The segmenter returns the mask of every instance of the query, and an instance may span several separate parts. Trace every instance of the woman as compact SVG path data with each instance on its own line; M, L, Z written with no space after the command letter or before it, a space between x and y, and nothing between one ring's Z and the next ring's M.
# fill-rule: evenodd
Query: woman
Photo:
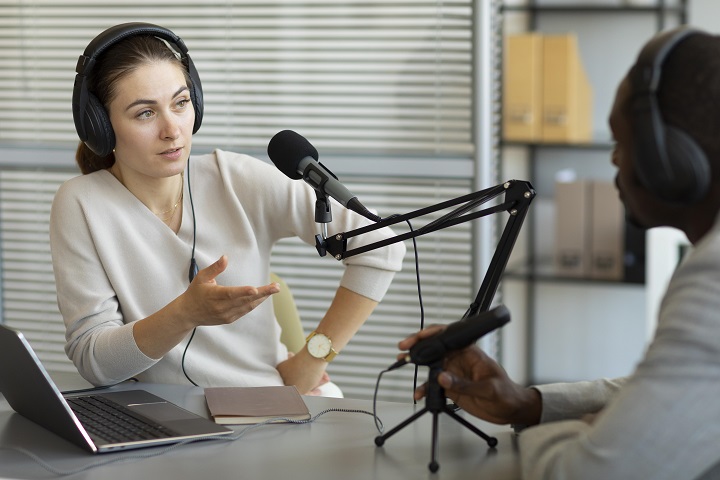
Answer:
M278 291L278 285L268 284L271 247L280 239L296 235L314 246L314 191L302 182L293 182L269 164L248 156L220 151L190 159L192 136L202 122L202 88L183 41L168 30L149 24L122 24L107 30L92 41L80 59L73 98L74 120L81 140L76 157L83 175L69 180L56 192L51 215L51 244L59 307L66 325L66 351L80 372L91 383L102 386L135 377L143 381L169 383L194 383L202 386L295 384L301 393L308 393L326 381L325 368L331 355L309 353L307 348L288 358L288 351L279 341L280 330L267 298ZM333 351L340 351L380 301L402 261L404 246L399 244L347 259L345 271L331 306L316 328L313 342L331 339ZM365 223L362 217L339 208L331 226L336 231L348 231ZM393 234L386 229L376 234L363 236L362 243L369 243Z

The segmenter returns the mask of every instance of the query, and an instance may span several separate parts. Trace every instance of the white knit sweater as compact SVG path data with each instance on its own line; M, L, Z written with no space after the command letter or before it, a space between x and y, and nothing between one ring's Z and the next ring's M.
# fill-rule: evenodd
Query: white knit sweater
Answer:
M99 386L135 377L143 381L167 383L188 383L180 367L185 340L159 360L150 359L139 350L132 333L132 323L155 313L187 289L193 235L191 195L185 182L181 230L176 235L106 170L69 179L57 192L52 207L50 236L59 307L66 325L66 352L85 379ZM211 154L191 158L185 176L189 177L197 224L195 257L201 270L226 253L230 266L216 280L223 285L263 285L269 283L269 260L274 243L283 238L297 236L314 247L308 247L308 257L318 256L315 252L314 191L302 182L290 180L271 165L246 155L217 151ZM198 327L184 364L192 379L204 386L236 385L245 386L283 384L275 366L287 357L287 350L279 341L280 330L272 310L272 302L268 301L229 326ZM341 285L370 299L381 300L396 271L400 270L406 247L398 243L347 259ZM334 203L330 233L353 230L368 221ZM354 238L349 248L394 235L388 228ZM315 261L335 262L329 257Z

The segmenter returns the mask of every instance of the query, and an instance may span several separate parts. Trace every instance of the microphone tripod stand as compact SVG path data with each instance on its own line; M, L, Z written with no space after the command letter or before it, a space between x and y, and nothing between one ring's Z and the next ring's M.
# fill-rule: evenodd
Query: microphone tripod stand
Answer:
M438 442L437 432L438 426L438 417L440 413L445 413L483 439L487 442L488 446L492 448L496 446L498 442L496 438L488 435L457 414L452 407L447 404L444 389L438 384L438 376L442 369L442 359L433 364L429 365L430 370L429 377L426 388L425 405L423 408L399 424L385 434L375 437L375 442L376 446L383 446L387 439L426 413L432 413L432 435L431 460L428 466L429 470L434 473L438 471L439 465L436 459Z
M509 216L476 297L461 319L466 319L489 309L501 278L530 205L536 193L528 181L511 180L502 184L450 200L406 214L388 217L376 223L347 232L343 232L328 236L326 232L316 236L316 249L321 256L330 253L337 261L352 256L485 216L505 211ZM411 416L384 435L375 438L375 444L380 447L391 436L426 413L431 413L433 417L432 432L432 459L428 466L431 472L436 472L439 468L436 458L437 448L437 423L439 413L445 413L484 439L491 448L497 445L497 439L487 435L458 415L447 403L444 391L437 381L442 365L442 358L431 365L427 387L425 407ZM366 245L347 250L348 239L371 231L456 205L460 206L419 229ZM504 201L482 210L470 212L479 206L503 194L505 195Z

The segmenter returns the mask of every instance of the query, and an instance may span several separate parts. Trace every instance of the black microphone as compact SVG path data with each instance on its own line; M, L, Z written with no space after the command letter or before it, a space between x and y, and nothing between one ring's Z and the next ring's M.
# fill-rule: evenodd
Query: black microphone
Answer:
M338 181L337 177L318 161L318 153L314 146L302 136L291 130L283 130L275 135L269 142L267 151L270 158L277 168L290 178L295 180L302 179L317 191L333 198L345 207L367 218L376 222L382 219L369 211L342 183Z
M431 365L441 360L449 352L467 347L488 333L510 322L510 313L504 305L499 305L488 311L482 312L472 317L462 319L451 324L444 330L438 334L420 341L411 348L405 358L400 360L387 369L393 370L409 363L414 363L418 365Z

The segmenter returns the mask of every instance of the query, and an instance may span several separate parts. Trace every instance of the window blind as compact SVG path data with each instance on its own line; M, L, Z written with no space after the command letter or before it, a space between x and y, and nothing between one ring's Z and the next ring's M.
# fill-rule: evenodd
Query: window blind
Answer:
M0 171L0 259L2 263L2 318L4 323L23 332L48 370L63 371L75 371L74 367L64 353L65 329L58 309L49 243L49 218L52 199L59 185L74 174L70 173L4 169Z
M1 0L0 9L0 142L76 144L70 107L75 64L89 41L104 29L121 22L144 21L167 27L183 38L200 73L205 99L205 115L194 145L263 152L273 134L287 127L313 139L328 152L375 154L469 156L473 153L472 128L472 1L379 1L315 0L310 2L286 0L244 1L62 0Z

